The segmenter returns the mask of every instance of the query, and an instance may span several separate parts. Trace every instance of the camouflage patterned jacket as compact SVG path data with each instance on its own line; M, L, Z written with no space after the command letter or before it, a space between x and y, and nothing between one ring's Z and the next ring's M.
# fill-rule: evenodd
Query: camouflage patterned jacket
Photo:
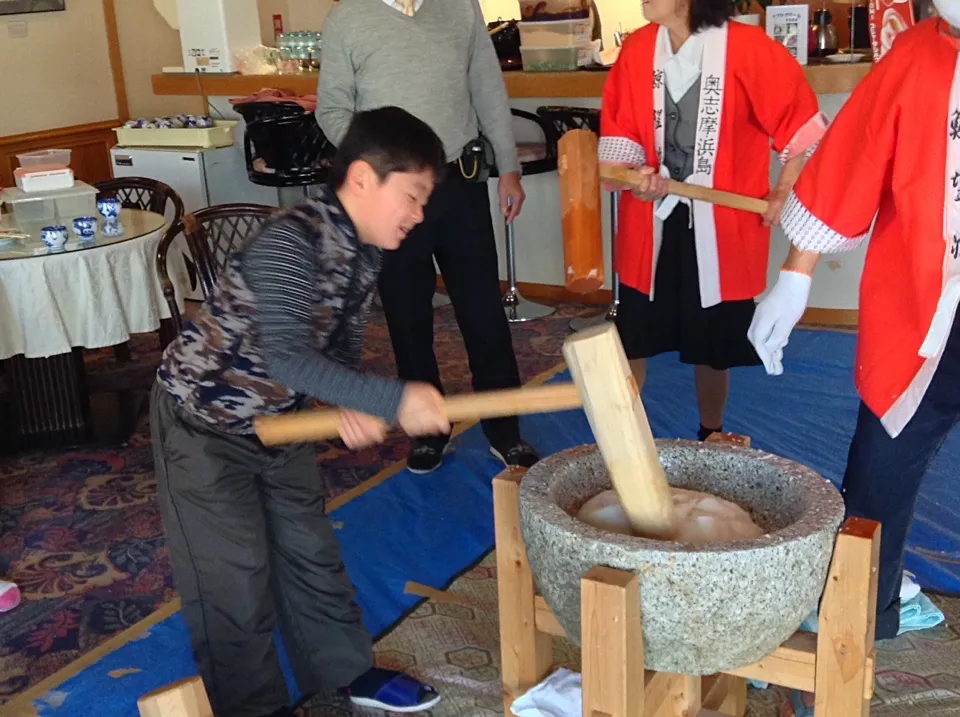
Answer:
M360 243L354 226L332 191L326 188L297 206L270 218L242 251L231 256L218 281L216 289L165 352L157 379L191 415L224 432L252 434L254 416L295 411L311 397L329 405L341 406L394 421L404 386L398 381L361 373L354 369L360 360L365 323L382 258L379 249Z

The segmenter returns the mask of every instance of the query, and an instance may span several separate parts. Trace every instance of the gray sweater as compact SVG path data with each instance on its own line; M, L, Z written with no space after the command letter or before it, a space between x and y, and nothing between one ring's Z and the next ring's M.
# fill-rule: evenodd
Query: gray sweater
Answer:
M413 17L408 17L380 0L344 0L331 11L325 22L316 116L324 134L336 145L341 141L355 112L391 105L401 107L430 125L443 141L448 161L457 160L466 144L478 136L478 126L492 144L501 174L520 170L507 95L498 59L476 0L425 0Z

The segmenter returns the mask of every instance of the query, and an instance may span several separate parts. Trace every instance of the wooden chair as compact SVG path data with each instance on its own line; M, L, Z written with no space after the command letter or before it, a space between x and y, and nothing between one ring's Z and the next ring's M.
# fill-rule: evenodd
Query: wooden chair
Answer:
M157 272L172 318L172 335L160 337L164 347L182 329L182 319L176 301L175 290L167 269L167 255L172 242L183 231L191 257L196 267L198 278L204 297L209 297L213 291L218 276L225 266L229 256L244 246L247 240L277 208L266 205L235 203L215 206L185 214L177 226L171 226L161 241L157 255Z
M168 219L171 225L178 223L184 214L184 204L180 196L168 185L157 180L139 177L120 177L99 182L94 185L98 192L98 198L112 197L118 199L124 208L148 211L166 216L168 205L172 205L174 215Z
M168 185L157 180L140 177L119 177L95 183L98 198L114 198L120 201L122 208L149 211L167 217L169 234L169 229L180 225L185 209L183 201L179 194ZM129 344L126 342L113 348L118 363L126 363L132 360L130 353ZM172 329L169 322L162 322L159 332L161 343L165 347ZM172 207L172 215L167 214Z

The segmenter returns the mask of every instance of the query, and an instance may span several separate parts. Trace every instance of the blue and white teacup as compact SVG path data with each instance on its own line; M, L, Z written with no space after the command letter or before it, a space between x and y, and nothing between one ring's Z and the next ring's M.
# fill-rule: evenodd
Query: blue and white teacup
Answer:
M97 210L104 218L108 222L116 221L119 216L121 205L120 201L115 198L102 198L97 201Z
M43 227L41 230L41 239L44 244L52 250L58 250L63 248L67 241L68 237L68 231L66 226L58 225Z
M97 223L97 217L78 217L73 220L73 227L75 233L81 241L90 241L95 238Z
M123 236L124 232L124 227L119 221L109 221L104 223L101 229L102 235L107 238L115 238Z

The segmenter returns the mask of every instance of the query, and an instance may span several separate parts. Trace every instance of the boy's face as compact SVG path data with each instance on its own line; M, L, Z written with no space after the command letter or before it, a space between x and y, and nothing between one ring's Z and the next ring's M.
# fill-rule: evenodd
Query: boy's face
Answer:
M424 219L423 210L434 188L434 176L431 170L416 172L394 172L381 182L371 168L372 180L365 182L360 192L358 212L354 218L363 242L387 250L396 250L412 229Z

